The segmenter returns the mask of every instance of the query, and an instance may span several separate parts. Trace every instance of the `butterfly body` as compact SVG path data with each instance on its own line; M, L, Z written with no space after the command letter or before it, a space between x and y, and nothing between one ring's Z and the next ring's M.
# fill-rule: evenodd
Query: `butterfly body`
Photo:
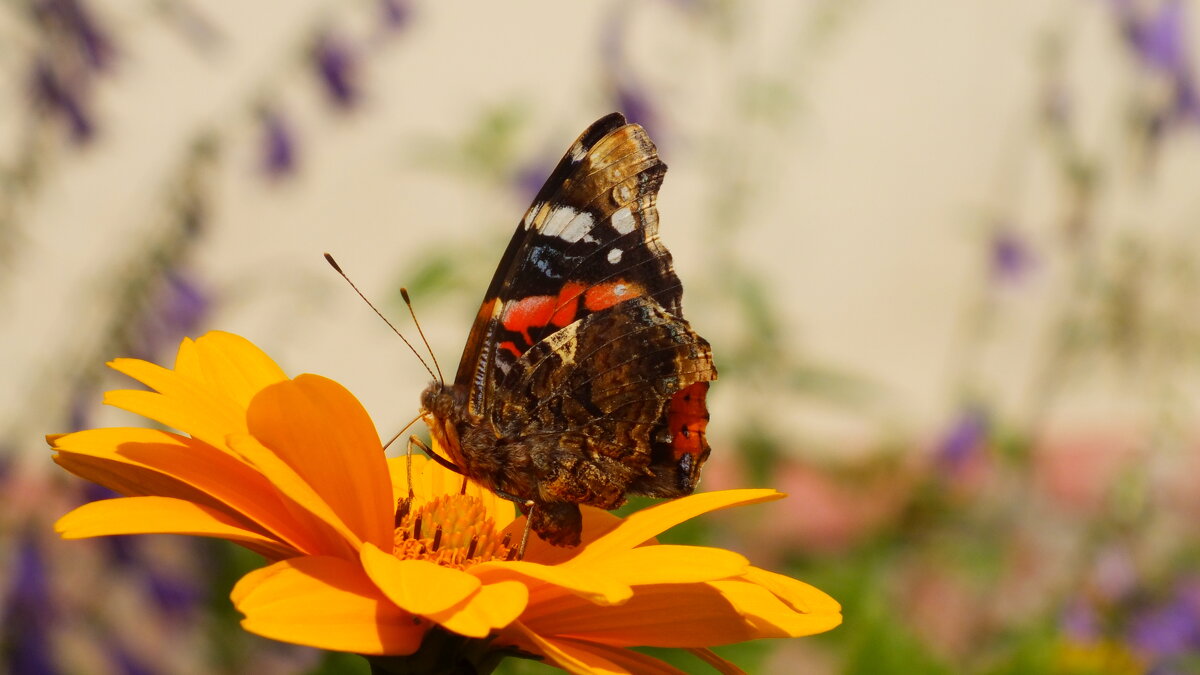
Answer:
M519 502L539 537L558 545L577 545L581 528L580 504L607 509L619 507L630 493L670 498L692 493L710 449L705 438L707 384L716 377L708 344L681 317L681 287L666 250L658 239L655 200L665 169L644 130L614 113L594 123L572 146L535 199L504 254L478 314L453 383L433 382L422 395L423 412L432 433L462 473Z

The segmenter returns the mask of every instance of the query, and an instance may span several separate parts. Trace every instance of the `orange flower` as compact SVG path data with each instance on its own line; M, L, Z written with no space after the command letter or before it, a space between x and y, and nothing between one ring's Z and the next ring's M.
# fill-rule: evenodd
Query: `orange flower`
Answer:
M520 561L512 543L525 529L512 504L471 483L463 492L461 477L422 457L386 459L372 421L357 400L336 382L312 374L289 379L270 358L242 337L215 332L182 344L173 371L140 360L118 359L109 365L149 386L153 391L110 391L104 401L190 434L138 428L98 429L50 437L57 463L70 471L128 496L84 505L61 518L55 527L66 538L148 533L174 533L227 538L262 554L273 564L245 575L231 593L246 630L282 641L376 656L388 655L435 670L460 659L486 671L507 654L534 656L573 672L675 672L661 662L625 647L654 646L690 648L723 671L734 669L704 648L762 637L792 637L825 631L841 623L840 606L825 593L793 579L752 567L740 554L713 547L657 545L653 538L672 525L713 510L783 497L771 490L732 490L694 495L648 508L624 519L586 508L582 545L573 549L554 548L534 539Z

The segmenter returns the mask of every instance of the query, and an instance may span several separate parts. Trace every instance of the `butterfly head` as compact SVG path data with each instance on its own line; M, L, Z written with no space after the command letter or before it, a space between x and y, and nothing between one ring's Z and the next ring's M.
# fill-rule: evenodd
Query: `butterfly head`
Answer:
M421 394L421 414L435 442L445 450L456 465L463 466L463 461L458 431L460 425L466 421L467 393L464 388L435 380Z

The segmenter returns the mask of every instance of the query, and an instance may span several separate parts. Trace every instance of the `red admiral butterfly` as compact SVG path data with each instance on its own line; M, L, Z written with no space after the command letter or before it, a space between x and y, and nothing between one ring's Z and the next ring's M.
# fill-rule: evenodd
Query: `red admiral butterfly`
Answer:
M453 384L434 382L422 393L422 413L432 433L462 473L518 503L538 536L561 547L579 544L581 527L580 503L611 510L623 504L628 494L675 498L692 493L710 449L704 434L708 418L705 400L709 382L717 378L708 344L681 317L681 284L657 232L656 197L666 170L645 130L615 112L595 122L572 145L535 198L504 253L474 322Z

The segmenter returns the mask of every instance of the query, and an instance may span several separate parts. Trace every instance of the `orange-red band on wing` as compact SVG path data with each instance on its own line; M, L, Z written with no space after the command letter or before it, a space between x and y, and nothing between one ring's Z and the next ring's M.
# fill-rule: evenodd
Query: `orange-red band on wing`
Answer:
M623 280L615 280L594 285L588 288L584 295L584 306L591 311L598 311L612 306L620 302L645 295L645 290L641 285L627 282Z
M502 318L502 324L507 330L521 334L525 339L527 349L534 341L530 333L531 328L548 326L562 327L572 323L578 316L579 298L587 286L577 283L566 283L557 296L546 295L532 296L511 302L505 309Z
M679 391L673 396L669 405L667 423L671 434L674 459L679 460L685 454L700 455L704 448L703 440L709 416L706 406L706 396L710 382L698 382Z

